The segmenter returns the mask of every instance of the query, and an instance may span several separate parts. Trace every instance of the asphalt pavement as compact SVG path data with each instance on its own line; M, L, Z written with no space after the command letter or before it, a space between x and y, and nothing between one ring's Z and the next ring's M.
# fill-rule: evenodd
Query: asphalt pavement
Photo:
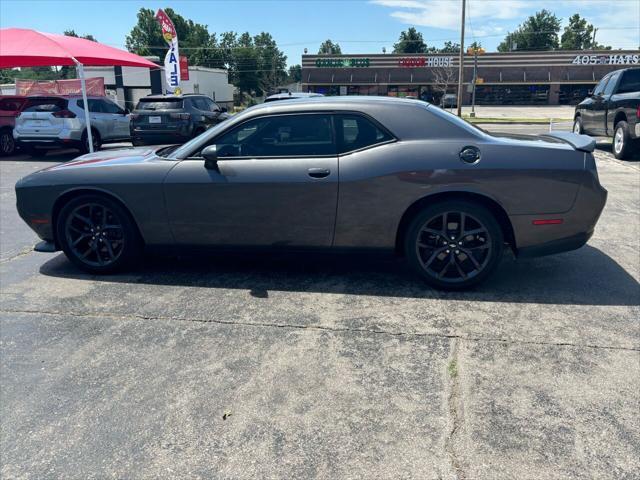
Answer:
M617 161L603 144L596 155L600 179L610 195L593 239L580 250L550 257L517 261L506 256L496 276L474 292L441 293L424 286L399 260L367 256L235 255L201 257L152 257L132 273L102 277L79 273L61 253L45 254L30 250L38 239L16 215L13 185L20 176L73 157L73 153L49 155L40 161L21 157L0 160L0 477L5 478L246 478L603 479L640 478L640 161Z

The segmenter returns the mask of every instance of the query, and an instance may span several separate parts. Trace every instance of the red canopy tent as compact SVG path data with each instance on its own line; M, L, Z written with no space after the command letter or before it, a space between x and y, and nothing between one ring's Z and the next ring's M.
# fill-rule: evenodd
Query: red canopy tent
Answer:
M84 66L133 66L153 68L160 68L154 63L137 55L92 41L84 39L62 35L39 32L34 30L14 28L0 29L0 68L28 67L41 66L78 66L78 76L81 81L90 151L93 147L84 73Z

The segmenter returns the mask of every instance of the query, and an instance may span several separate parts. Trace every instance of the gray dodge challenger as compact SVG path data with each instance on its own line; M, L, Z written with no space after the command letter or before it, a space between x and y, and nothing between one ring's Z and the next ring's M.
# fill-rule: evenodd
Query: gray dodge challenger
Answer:
M607 192L599 183L593 152L595 144L591 138L573 133L552 133L536 136L493 136L436 107L420 101L375 97L328 97L262 104L242 112L181 146L150 147L95 153L31 174L15 184L19 216L43 239L35 248L44 251L63 250L71 262L92 273L108 273L128 267L141 257L144 249L169 246L279 249L388 250L404 256L412 267L432 286L447 289L464 289L485 280L497 267L506 246L518 257L545 255L579 248L589 240L606 201Z

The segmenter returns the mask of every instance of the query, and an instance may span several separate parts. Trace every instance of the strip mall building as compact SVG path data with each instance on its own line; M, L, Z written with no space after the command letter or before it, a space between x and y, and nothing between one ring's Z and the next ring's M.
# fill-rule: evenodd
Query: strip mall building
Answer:
M605 75L611 71L640 64L640 50L617 50L613 51L565 51L486 53L477 56L477 77L476 104L575 104L584 98L588 91ZM320 55L302 55L302 87L304 91L316 92L328 95L361 95L410 96L438 103L443 93L456 93L459 61L457 54L359 54L338 56ZM473 79L474 55L464 55L464 104L471 102L470 85Z

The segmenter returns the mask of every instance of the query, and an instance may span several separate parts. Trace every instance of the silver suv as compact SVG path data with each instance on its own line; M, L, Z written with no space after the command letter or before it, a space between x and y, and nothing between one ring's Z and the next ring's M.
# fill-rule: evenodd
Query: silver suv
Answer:
M85 153L89 151L83 98L79 97L41 96L28 97L16 121L13 136L20 146L35 156L45 155L48 149L62 146L76 148ZM129 124L129 112L105 97L88 97L88 103L93 137L94 151L99 149L102 144L124 141L130 141Z

